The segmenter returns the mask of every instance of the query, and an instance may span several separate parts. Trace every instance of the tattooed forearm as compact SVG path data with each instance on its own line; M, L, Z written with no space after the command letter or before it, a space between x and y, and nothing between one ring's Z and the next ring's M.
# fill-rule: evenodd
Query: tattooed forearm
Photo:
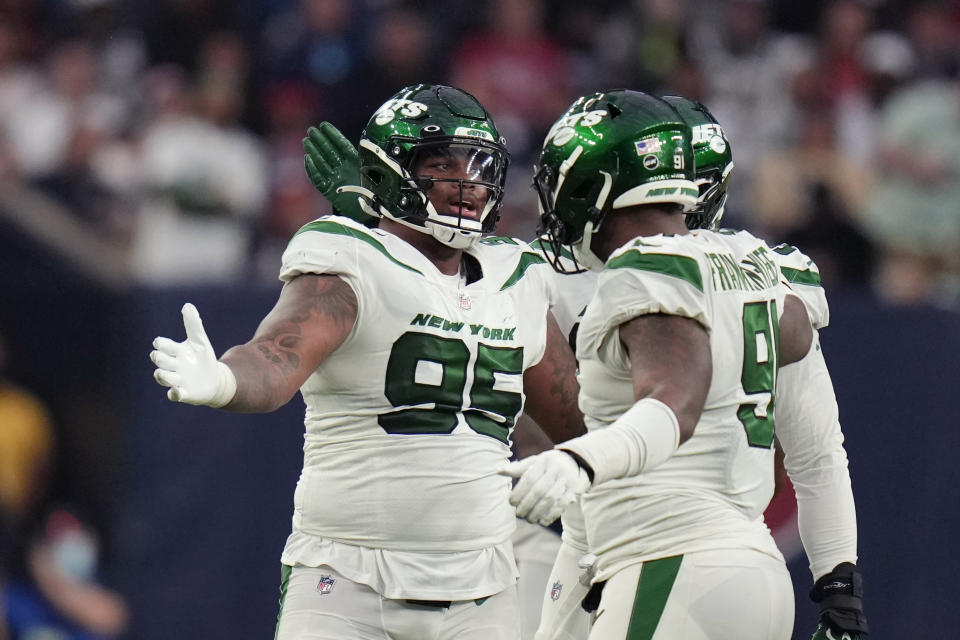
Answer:
M356 296L350 285L335 275L304 275L296 278L285 286L275 307L262 322L251 341L228 351L221 359L233 369L238 381L238 392L228 408L238 411L256 411L269 410L284 405L322 361L341 344L352 328L357 315L358 304Z

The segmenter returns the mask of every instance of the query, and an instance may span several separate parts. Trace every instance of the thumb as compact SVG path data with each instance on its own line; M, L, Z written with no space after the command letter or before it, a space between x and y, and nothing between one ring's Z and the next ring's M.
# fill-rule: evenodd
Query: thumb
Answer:
M503 463L496 472L501 475L519 479L532 463L532 457L521 460Z
M202 344L209 345L209 341L206 334L198 311L192 303L186 303L182 308L182 313L186 334L188 341Z

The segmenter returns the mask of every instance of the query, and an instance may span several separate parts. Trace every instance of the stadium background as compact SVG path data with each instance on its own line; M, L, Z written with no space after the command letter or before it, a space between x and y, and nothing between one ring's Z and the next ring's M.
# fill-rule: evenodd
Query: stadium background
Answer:
M504 131L514 160L500 233L532 238L537 204L528 186L538 143L554 118L580 93L615 86L696 96L710 106L732 140L736 167L726 222L802 248L820 264L833 314L822 339L838 393L858 508L861 560L874 639L949 633L958 627L956 534L960 529L956 502L960 333L960 3L952 1L760 0L591 2L534 0L407 2L384 0L134 0L6 0L0 3L0 327L10 353L9 376L48 405L59 444L50 500L70 502L87 514L103 538L102 577L126 598L132 617L125 639L269 637L277 610L280 550L287 533L302 441L302 402L298 399L272 415L240 416L170 404L152 381L148 346L155 335L179 336L181 303L195 302L218 351L247 338L277 297L279 254L292 231L325 210L302 171L300 140L308 124L330 119L355 141L368 115L398 88L417 81L449 82L477 94ZM791 556L797 596L796 638L808 637L816 621L803 554Z

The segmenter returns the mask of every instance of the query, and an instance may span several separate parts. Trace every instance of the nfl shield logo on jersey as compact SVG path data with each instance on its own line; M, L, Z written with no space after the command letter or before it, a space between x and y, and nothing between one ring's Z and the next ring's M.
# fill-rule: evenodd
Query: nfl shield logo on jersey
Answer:
M470 297L465 294L461 293L459 295L459 305L461 309L466 310L471 310L471 301Z
M553 601L557 601L561 594L563 585L558 581L553 584L551 589L550 596Z
M329 575L325 576L321 576L316 588L319 593L323 595L330 593L335 582Z

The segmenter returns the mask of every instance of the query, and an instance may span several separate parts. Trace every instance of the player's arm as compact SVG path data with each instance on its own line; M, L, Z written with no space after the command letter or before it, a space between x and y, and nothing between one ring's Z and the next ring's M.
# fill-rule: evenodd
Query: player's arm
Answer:
M857 566L857 530L855 508L835 393L818 338L814 333L811 348L804 358L780 370L777 388L777 435L785 455L784 463L796 493L798 509L798 526L815 584L810 596L820 605L821 634L827 627L838 637L846 630L855 638L857 633L866 633L868 629L862 603L862 580Z
M178 343L166 338L156 338L151 358L157 366L154 376L161 385L169 387L168 396L171 400L215 407L237 412L268 412L286 404L323 360L343 342L353 327L357 314L357 298L351 287L338 276L306 274L296 277L284 285L276 305L263 320L250 341L229 349L218 361L194 305L185 305L183 311L187 340Z
M813 338L813 330L803 302L796 295L787 294L784 301L784 312L779 320L780 346L780 367L797 362L806 356L810 349Z
M608 427L594 431L558 445L557 449L511 463L502 470L504 474L520 478L512 492L510 500L517 510L517 516L547 525L593 483L637 474L656 467L673 455L679 445L692 435L705 401L712 373L712 361L707 331L693 319L662 314L647 314L633 318L619 327L620 339L628 351L632 370L636 403Z
M636 317L619 327L620 339L629 354L635 400L653 399L666 405L676 417L678 428L678 445L691 437L702 412L712 377L712 363L709 335L702 325L691 318L662 314L647 314Z
M357 298L351 287L338 276L304 274L295 278L285 285L275 306L263 320L250 341L232 348L221 357L221 361L228 365L238 379L237 392L233 399L225 408L232 411L270 411L286 404L323 360L343 342L352 329L357 316Z
M576 378L577 360L552 314L547 312L547 331L545 351L540 361L525 372L523 378L524 392L526 396L525 411L555 443L563 442L585 433L583 416L578 406L579 385Z

